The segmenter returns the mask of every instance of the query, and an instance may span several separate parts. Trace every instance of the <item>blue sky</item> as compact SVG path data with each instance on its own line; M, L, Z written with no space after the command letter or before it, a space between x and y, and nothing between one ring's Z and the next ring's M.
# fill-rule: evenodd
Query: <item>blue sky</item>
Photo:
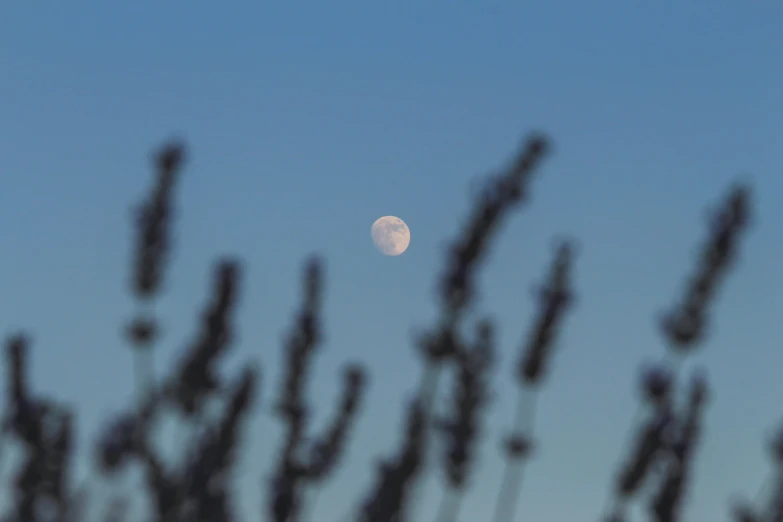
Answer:
M518 343L532 320L531 285L543 278L555 236L575 236L581 244L575 275L579 302L569 320L539 405L536 425L539 451L528 471L517 518L544 522L599 517L637 409L636 372L641 361L659 358L664 348L654 320L677 296L706 232L706 211L739 175L754 182L757 218L714 311L712 336L692 362L705 365L715 389L706 422L706 442L700 450L687 520L725 520L730 497L755 494L769 470L764 443L782 413L783 221L779 204L783 193L783 6L778 2L477 1L152 3L140 2L2 2L0 17L0 331L34 331L34 379L39 387L78 405L84 443L91 441L102 415L126 405L132 387L131 358L118 333L134 309L127 291L132 207L150 186L150 151L172 135L184 137L192 149L177 198L176 247L165 296L157 308L167 325L157 368L169 367L189 337L208 290L210 264L218 255L238 254L247 264L239 323L240 339L229 368L249 357L261 359L266 372L262 399L267 406L277 383L280 340L298 300L300 264L311 251L327 259L327 338L310 391L313 403L329 411L337 391L337 371L345 360L362 359L374 375L364 413L337 479L318 498L316 520L336 521L350 510L372 475L372 461L396 446L400 406L420 375L411 335L435 316L434 283L443 266L445 246L464 220L476 180L507 162L528 130L542 129L556 144L534 184L532 203L506 224L482 275L481 311L498 319L502 357L480 465L461 520L483 520L492 509L502 470L496 442L510 422L516 391L510 374ZM259 481L277 437L277 428L265 413L248 431L249 455L238 474L247 514L257 510ZM401 257L383 257L374 249L368 231L374 219L389 214L403 218L413 232L409 250ZM422 514L431 515L439 498L438 474L428 479Z

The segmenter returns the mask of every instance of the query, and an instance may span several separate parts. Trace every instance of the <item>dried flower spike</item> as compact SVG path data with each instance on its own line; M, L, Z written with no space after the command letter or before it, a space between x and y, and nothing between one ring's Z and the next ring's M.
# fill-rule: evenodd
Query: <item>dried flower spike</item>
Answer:
M519 376L521 383L534 385L538 383L543 375L548 357L551 351L553 341L562 318L572 301L572 294L570 286L570 275L573 252L570 242L563 242L558 247L550 269L549 278L546 285L540 290L540 303L539 316L523 351L518 368Z
M158 153L155 161L157 170L157 179L148 199L141 204L137 218L137 236L135 252L136 259L134 264L132 282L132 291L139 299L146 300L154 296L160 288L163 271L169 249L170 237L170 224L172 217L172 194L174 185L184 157L184 145L174 142L167 145Z
M643 372L641 382L643 396L646 401L655 406L661 406L669 400L673 384L673 375L669 368L659 365L647 367Z
M703 248L696 271L688 283L685 294L679 306L664 315L661 321L661 327L664 337L669 340L672 349L683 352L694 349L705 337L708 321L707 317L709 304L713 299L721 280L736 257L737 245L749 222L750 210L750 188L743 185L733 187L724 201L722 208L712 217L711 234Z
M479 416L489 398L488 373L494 358L494 340L492 324L488 321L482 321L477 327L477 340L472 348L464 348L459 351L456 357L457 372L452 395L452 410L449 417L440 420L438 426L444 438L446 450L445 465L447 479L451 488L461 489L465 486L470 470L470 466L479 434Z

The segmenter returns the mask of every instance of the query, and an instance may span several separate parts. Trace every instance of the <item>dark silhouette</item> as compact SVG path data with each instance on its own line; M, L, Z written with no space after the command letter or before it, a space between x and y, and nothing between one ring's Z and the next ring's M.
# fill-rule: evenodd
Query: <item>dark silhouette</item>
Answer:
M256 401L261 372L249 362L231 380L223 381L216 370L217 361L231 349L237 296L242 288L242 267L236 259L221 259L215 264L213 289L196 333L175 369L157 383L152 376L153 352L160 324L152 309L165 280L171 233L172 198L186 156L183 144L170 143L156 155L154 186L139 208L130 288L139 308L126 329L128 342L135 353L136 406L107 420L94 447L99 473L112 476L134 461L144 469L144 482L156 522L220 522L247 520L234 512L229 476L239 451L238 434ZM357 501L356 522L399 522L416 519L415 492L431 437L442 437L444 452L440 461L447 487L436 522L458 521L460 500L470 486L471 466L482 422L482 405L488 400L495 350L494 325L487 319L469 325L465 313L470 309L483 259L507 215L528 201L532 178L548 150L548 139L533 134L504 173L488 179L475 201L472 215L451 245L439 286L440 317L418 342L424 375L415 397L402 414L399 444L379 465L375 484ZM682 384L677 362L698 348L707 327L711 303L732 264L752 211L749 187L733 186L712 221L708 237L679 301L661 320L661 334L669 346L662 363L642 369L639 382L647 415L618 470L607 513L591 515L593 520L625 521L624 509L645 482L655 490L648 508L652 521L678 521L687 495L708 387L704 375L695 372ZM329 479L349 446L351 432L363 401L368 372L361 363L346 363L343 375L343 391L325 432L310 436L310 413L303 390L321 337L322 265L316 256L305 263L301 305L284 346L283 378L273 399L274 413L285 428L284 445L278 449L260 511L248 520L295 522L304 520L304 491ZM12 437L22 444L24 458L14 472L8 522L83 521L86 490L73 480L74 413L52 398L40 395L26 377L29 344L25 333L14 333L6 340L7 398L3 428L3 444ZM558 244L547 276L538 294L539 309L520 351L517 369L519 401L512 427L503 444L507 464L494 515L487 513L486 521L512 522L525 463L533 453L534 405L544 374L552 369L552 345L575 300L570 280L575 253L571 240ZM149 441L154 423L175 411L199 428L181 466L164 461ZM766 506L738 506L734 515L739 522L783 522L783 478ZM454 372L450 413L441 417L432 408L441 373ZM102 516L107 521L124 520L126 504L112 501ZM218 401L224 407L217 421L205 414L207 401ZM783 432L772 447L779 468L783 463ZM675 396L685 393L685 406L676 408Z

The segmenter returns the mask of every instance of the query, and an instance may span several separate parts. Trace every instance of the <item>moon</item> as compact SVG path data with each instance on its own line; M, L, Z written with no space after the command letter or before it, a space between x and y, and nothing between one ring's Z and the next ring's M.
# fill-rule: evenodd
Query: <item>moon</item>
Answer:
M410 230L403 220L394 216L384 216L377 219L371 227L371 235L373 242L378 250L383 254L387 256L398 256L407 250L410 242Z

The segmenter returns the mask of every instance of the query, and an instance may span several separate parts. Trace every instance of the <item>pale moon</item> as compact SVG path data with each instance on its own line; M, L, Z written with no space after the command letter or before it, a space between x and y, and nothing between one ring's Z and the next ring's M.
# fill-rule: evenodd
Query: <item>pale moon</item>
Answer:
M397 256L401 254L408 248L410 241L410 230L404 221L397 217L393 216L385 216L376 220L371 227L371 236L374 243L378 250L385 255L390 256Z

